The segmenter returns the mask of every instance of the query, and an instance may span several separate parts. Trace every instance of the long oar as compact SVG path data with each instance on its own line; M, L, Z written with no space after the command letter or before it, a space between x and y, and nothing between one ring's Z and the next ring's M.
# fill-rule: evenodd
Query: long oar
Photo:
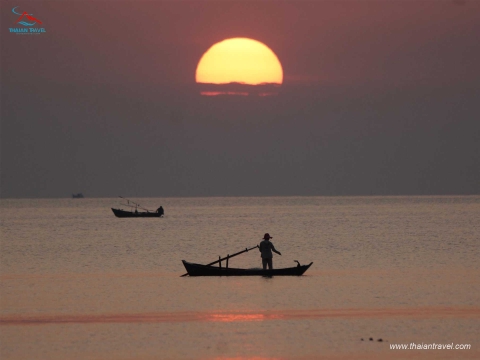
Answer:
M210 263L205 265L206 266L210 266L220 262L224 260L229 259L233 257L249 251L251 250L260 247L257 245L255 246L250 248L246 248L246 249L231 255L227 255L227 257L225 257ZM184 273L186 274L181 275L181 277L187 276L188 274L189 273Z
M133 205L128 204L131 203L137 208L139 208L148 212L149 212L153 211L142 207L140 204L136 203L133 201L121 196L118 196L121 198L127 201L127 204L121 204L128 206L133 207Z

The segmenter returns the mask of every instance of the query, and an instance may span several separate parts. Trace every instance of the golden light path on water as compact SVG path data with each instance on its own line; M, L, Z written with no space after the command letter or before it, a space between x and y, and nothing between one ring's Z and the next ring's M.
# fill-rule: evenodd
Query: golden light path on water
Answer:
M393 318L397 317L422 319L429 318L480 318L480 308L476 307L421 307L417 308L350 309L289 310L277 311L233 312L165 312L130 314L72 314L28 315L8 315L0 317L0 325L27 325L60 324L72 323L79 324L104 323L154 323L177 322L242 322L284 320L312 320L332 318Z

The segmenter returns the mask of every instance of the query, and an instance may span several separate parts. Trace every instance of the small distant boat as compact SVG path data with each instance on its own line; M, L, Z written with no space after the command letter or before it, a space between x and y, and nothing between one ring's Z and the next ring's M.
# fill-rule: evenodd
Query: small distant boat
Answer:
M132 208L129 211L121 209L111 208L115 216L121 218L156 218L163 217L164 213L164 209L161 205L156 211L152 211L144 208L139 205L139 204L132 201L123 197L119 196L121 198L127 201L127 203L122 205ZM145 210L143 211L138 211L138 209Z
M163 216L160 213L156 212L149 212L151 211L142 212L137 210L133 211L127 211L120 209L111 208L116 217L123 218L147 217L159 217Z
M79 193L75 194L72 194L72 198L84 198L84 197L83 193Z
M229 268L229 260L233 257L249 251L258 247L258 245L251 248L245 248L245 250L238 252L205 265L192 263L182 260L182 262L187 272L182 276L260 276L264 276L268 277L275 276L300 276L304 274L313 263L313 262L307 265L301 265L297 260L297 266L295 267L274 269L270 270L265 270L258 268L249 269ZM222 267L222 261L225 261L225 266ZM218 263L218 267L211 266Z

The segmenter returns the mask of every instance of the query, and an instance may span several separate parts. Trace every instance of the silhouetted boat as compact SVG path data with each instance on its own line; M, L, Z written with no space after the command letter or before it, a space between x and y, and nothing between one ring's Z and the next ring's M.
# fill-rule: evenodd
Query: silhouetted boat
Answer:
M299 276L304 274L313 263L313 262L307 265L299 265L295 267L268 270L258 269L242 269L238 268L216 267L209 265L204 265L192 263L182 260L184 266L189 276L268 276Z
M126 210L112 208L111 210L112 210L116 217L123 218L147 217L159 217L163 216L160 213L147 211L146 212L130 211L124 211Z
M76 194L72 194L72 198L84 198L84 195L82 193L78 193Z
M161 205L156 211L152 211L144 208L139 205L139 204L132 201L123 197L119 196L121 198L127 201L127 204L121 204L132 208L132 210L128 211L127 210L111 208L115 216L121 218L156 218L164 216L164 210ZM146 211L138 211L139 208Z
M298 276L303 275L308 268L314 263L312 262L308 265L301 265L296 259L297 265L296 267L267 270L265 270L258 268L249 269L229 268L229 260L234 257L259 247L258 245L238 252L231 255L230 254L225 257L205 265L192 263L182 260L184 266L187 271L182 277L189 275L190 276ZM212 265L219 263L218 267L213 267ZM222 266L222 261L225 261L225 266Z

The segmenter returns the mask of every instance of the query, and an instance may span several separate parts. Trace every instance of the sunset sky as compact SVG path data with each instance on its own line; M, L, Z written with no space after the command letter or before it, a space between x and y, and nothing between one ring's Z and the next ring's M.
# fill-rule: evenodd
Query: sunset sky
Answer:
M70 197L73 192L83 192L87 197L238 196L309 195L391 195L480 194L480 1L431 0L271 1L19 1L1 2L1 130L0 195L4 198ZM277 96L201 96L194 74L202 55L215 43L234 37L252 38L268 46L277 56L283 69L283 83ZM17 6L42 21L45 33L30 35L10 33L8 28L21 27L11 9Z

